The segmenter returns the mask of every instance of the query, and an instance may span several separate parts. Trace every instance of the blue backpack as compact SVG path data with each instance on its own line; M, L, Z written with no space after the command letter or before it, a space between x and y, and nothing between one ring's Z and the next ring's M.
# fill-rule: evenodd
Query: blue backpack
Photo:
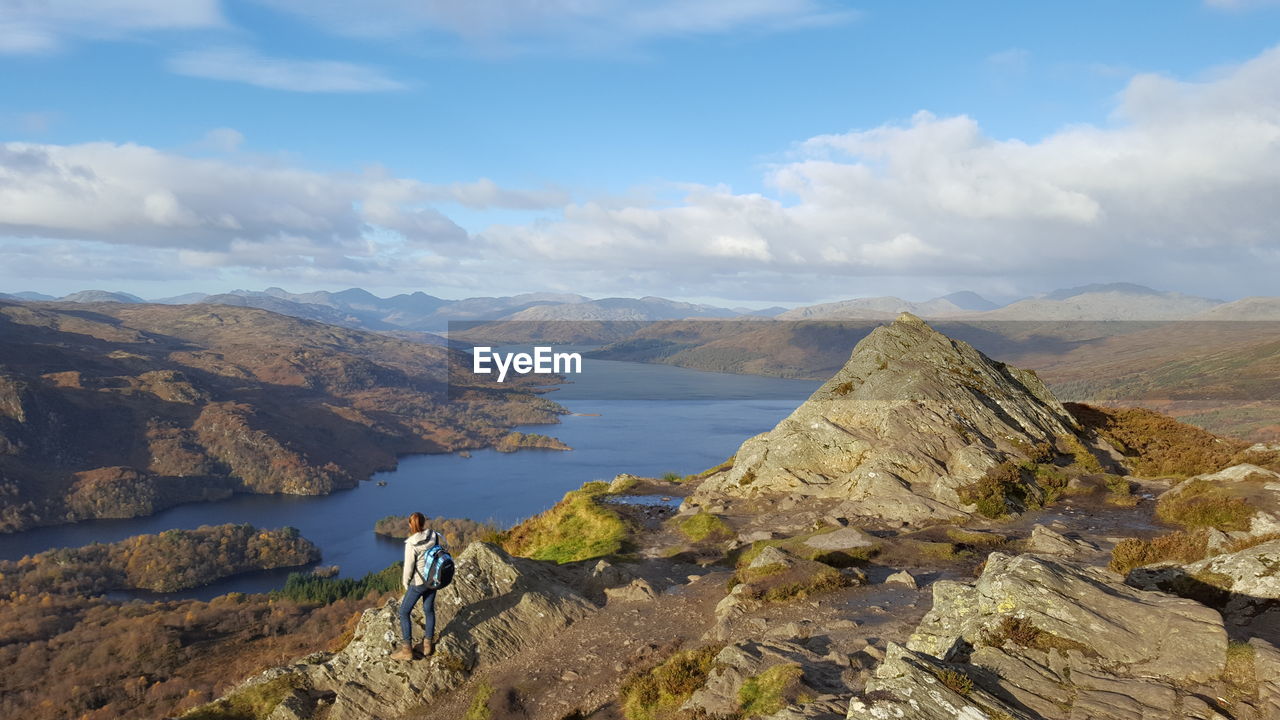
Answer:
M418 572L423 579L426 587L432 590L439 590L449 585L453 578L455 570L455 564L451 555L440 543L440 534L433 531L437 543L423 553L419 562Z

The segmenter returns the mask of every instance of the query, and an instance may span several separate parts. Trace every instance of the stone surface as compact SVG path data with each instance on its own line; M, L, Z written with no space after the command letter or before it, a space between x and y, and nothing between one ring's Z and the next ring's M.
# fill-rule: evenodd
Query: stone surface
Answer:
M847 669L847 660L840 662L833 656L819 654L802 643L782 640L749 640L726 646L715 658L715 665L703 687L695 691L681 709L686 712L703 712L712 717L733 715L739 710L739 691L746 680L778 665L791 664L801 666L803 673L800 682L807 696L838 695L848 691L843 675ZM816 714L797 714L789 717L822 717Z
M1074 557L1084 552L1098 551L1097 546L1080 539L1069 538L1042 525L1037 524L1033 528L1031 535L1027 542L1026 547L1030 552L1068 557Z
M993 710L1015 720L1037 720L1035 716L1022 712L976 686L966 694L961 694L945 685L938 675L948 671L956 672L952 666L928 655L891 643L885 658L866 685L863 695L850 700L846 717L852 720L884 720L890 718L901 718L913 720L991 720Z
M955 489L978 480L989 469L1008 459L1025 459L1034 444L1077 434L1076 422L1033 373L995 362L965 343L945 337L914 316L903 314L891 325L877 328L856 346L847 364L773 430L750 439L738 450L732 470L709 479L696 491L699 498L804 495L847 499L836 515L844 517L870 517L905 522L966 517L969 511Z
M905 585L913 589L917 589L918 585L914 577L907 570L901 570L890 575L883 581L887 584L892 583Z
M831 532L820 534L807 539L804 544L815 549L836 551L868 547L878 544L878 540L874 537L857 528L851 527L844 527Z
M392 661L387 658L399 645L398 599L364 612L348 645L337 653L308 657L294 665L269 671L255 679L258 683L287 673L305 690L332 696L332 703L323 714L325 720L379 720L407 715L463 682L473 668L496 662L546 638L596 609L594 605L559 579L549 567L536 561L512 557L493 545L476 542L456 558L457 570L453 584L441 591L437 601L437 651L428 658L411 661ZM415 610L415 628L420 628L420 610Z
M1005 717L1044 720L1170 720L1213 717L1201 696L1213 697L1225 692L1223 684L1228 639L1219 613L1193 601L1129 588L1113 573L1041 555L1010 556L992 552L980 578L972 584L941 580L934 585L934 606L918 626L905 648L893 645L863 692L850 701L848 718L969 718L976 720Z
M1083 645L1113 666L1127 668L1138 674L1156 675L1179 681L1202 681L1222 674L1227 638L1219 613L1196 602L1127 587L1117 575L1101 568L1083 567L1043 556L991 553L981 577L972 586L941 582L936 584L934 606L920 624L907 646L945 658L958 643L981 644L986 634L994 632L1005 617L1022 619L1053 636Z
M1185 572L1193 577L1203 577L1210 584L1233 593L1259 599L1280 599L1280 538L1233 553L1217 555L1185 566Z

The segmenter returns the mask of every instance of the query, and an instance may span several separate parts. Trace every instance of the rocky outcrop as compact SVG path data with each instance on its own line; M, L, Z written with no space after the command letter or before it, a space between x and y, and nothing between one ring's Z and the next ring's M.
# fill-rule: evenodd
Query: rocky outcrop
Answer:
M364 612L348 645L337 653L312 655L289 667L273 669L239 687L231 695L257 685L287 677L290 685L298 690L289 712L296 718L322 717L328 720L385 720L409 715L429 705L433 699L461 684L474 668L497 662L549 637L594 610L596 606L559 579L549 567L536 561L512 557L493 545L476 542L456 558L457 570L454 582L437 597L437 645L433 656L412 661L392 661L388 657L399 645L398 600ZM420 610L414 610L415 628L421 629ZM299 698L309 701L299 710Z
M988 719L993 718L1130 720L1225 717L1222 697L1237 697L1231 717L1267 717L1253 713L1262 702L1262 688L1227 687L1228 638L1219 613L1194 601L1127 587L1116 574L1044 556L991 554L980 578L973 585L945 580L934 584L934 606L904 647L893 644L861 694L850 702L847 718L911 718L917 720Z
M1236 595L1243 595L1258 599L1280 600L1280 537L1237 552L1217 555L1185 566L1186 573L1195 578L1206 578L1215 586Z
M710 477L698 490L695 498L706 501L723 496L741 497L785 493L846 499L847 513L908 522L965 517L972 508L962 503L956 488L973 483L1004 460L1030 458L1034 445L1076 435L1078 424L1033 373L993 361L967 344L941 335L915 316L903 314L892 325L879 327L858 343L846 365L771 431L747 440L737 452L732 469Z
M1068 537L1042 525L1037 524L1033 527L1032 532L1026 543L1026 549L1034 553L1061 556L1071 558L1086 553L1096 552L1099 547L1082 539Z

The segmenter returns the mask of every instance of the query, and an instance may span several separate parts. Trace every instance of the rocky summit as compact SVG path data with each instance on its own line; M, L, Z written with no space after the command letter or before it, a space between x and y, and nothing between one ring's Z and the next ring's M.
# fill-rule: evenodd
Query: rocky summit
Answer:
M993 360L969 345L939 333L917 317L904 312L890 325L878 327L856 345L846 365L772 430L747 440L736 454L732 469L704 482L697 495L704 500L785 493L846 499L848 514L912 523L966 517L974 509L963 502L956 489L975 482L1003 461L1030 459L1037 445L1077 437L1080 426L1034 374Z
M263 692L264 687L284 696L271 716L271 720L297 720L322 717L328 720L378 720L412 714L464 682L473 668L505 658L547 638L596 609L584 596L563 583L545 563L510 556L488 543L473 542L456 560L458 568L454 581L437 596L437 645L432 657L409 662L389 660L400 641L397 600L363 612L350 642L337 653L317 653L287 667L274 668L241 685L217 703L234 706L238 696ZM422 633L421 608L415 608L413 619L416 634Z

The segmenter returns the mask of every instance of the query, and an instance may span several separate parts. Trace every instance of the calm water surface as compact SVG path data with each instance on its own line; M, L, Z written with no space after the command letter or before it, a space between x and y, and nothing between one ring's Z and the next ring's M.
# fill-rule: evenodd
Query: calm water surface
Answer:
M375 536L372 525L386 515L420 511L430 516L465 517L508 525L551 506L566 492L592 480L608 480L622 471L655 477L666 472L693 473L718 464L734 452L744 439L773 427L819 386L816 382L703 372L667 366L587 359L582 373L549 395L577 415L565 416L559 425L529 426L524 430L554 435L575 449L569 452L529 450L506 454L490 450L474 451L469 459L456 454L405 456L395 471L381 473L352 490L321 497L239 495L225 501L179 506L149 517L121 520L101 520L0 536L0 558L13 559L52 548L116 541L133 535L232 522L270 528L291 525L322 549L322 565L339 565L343 577L356 577L400 561L402 542ZM278 587L293 569L245 574L201 588L161 596L206 599L229 592L264 592ZM158 597L143 592L116 597Z

